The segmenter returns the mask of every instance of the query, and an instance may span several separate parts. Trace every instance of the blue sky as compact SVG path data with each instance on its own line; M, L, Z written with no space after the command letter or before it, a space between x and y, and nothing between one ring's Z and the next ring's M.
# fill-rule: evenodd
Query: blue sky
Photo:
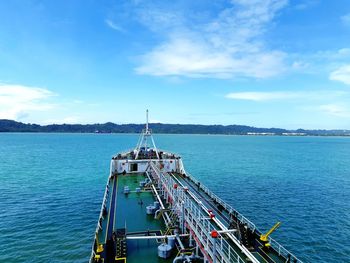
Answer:
M143 123L145 109L150 109L151 121L169 123L228 124L242 124L262 127L350 129L350 0L329 1L323 0L255 0L209 1L205 0L181 1L106 1L80 0L66 1L13 0L0 2L0 118L14 119L19 121L44 124L53 123L91 123L112 121L118 123Z

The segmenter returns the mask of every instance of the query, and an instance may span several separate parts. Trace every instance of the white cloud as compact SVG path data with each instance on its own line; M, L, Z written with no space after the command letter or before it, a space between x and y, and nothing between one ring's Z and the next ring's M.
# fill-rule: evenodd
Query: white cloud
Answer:
M342 117L350 117L350 109L347 107L343 105L335 104L324 104L326 105L321 105L317 108L321 111L325 113L333 116Z
M194 26L189 26L188 21L180 25L178 20L176 26L171 27L159 26L171 31L165 35L166 40L141 57L141 65L136 68L136 73L158 76L178 76L223 78L244 77L265 78L280 74L284 69L284 53L277 50L270 50L264 45L263 35L277 12L287 4L287 0L232 0L232 6L223 10L207 23L198 23ZM148 26L153 30L159 23L160 19L158 15L154 23ZM171 17L168 13L166 17L162 16L160 21L167 21Z
M106 19L105 22L108 26L114 30L121 32L125 32L125 31L122 27L118 25L114 22L108 19Z
M348 60L350 57L350 48L347 47L336 50L325 50L319 51L311 55L309 55L309 60L316 60L316 62L314 63L326 62L328 63L334 61L341 61Z
M325 75L329 75L330 71L336 67L340 65L349 63L350 57L350 48L345 47L338 49L322 50L315 52L299 54L296 53L292 54L288 54L289 61L293 61L291 64L291 68L295 72L305 74L320 75L318 76Z
M321 100L333 98L336 98L347 95L349 94L347 92L339 91L331 91L333 92L325 91L275 91L271 92L233 92L226 95L225 97L229 99L241 100L260 101L283 100L293 99L314 100Z
M170 41L159 46L149 53L143 56L144 64L136 69L137 73L142 74L147 74L157 76L170 75L180 75L192 77L205 77L228 78L236 76L263 78L273 76L281 72L284 55L282 52L269 52L265 53L261 52L253 53L235 57L231 54L224 51L212 49L208 46L196 40L191 40L187 38L173 37Z
M294 61L292 64L292 68L295 70L304 70L309 67L309 64L303 61Z
M342 57L346 56L344 57L349 56L350 56L350 48L341 48L343 49L339 49L337 53L338 53L339 56L344 56Z
M229 99L244 100L259 101L278 100L296 98L303 96L305 94L298 92L248 92L234 92L226 95L225 97Z
M337 70L336 70L332 72L331 73L329 77L330 80L333 80L342 82L348 85L350 85L350 64L339 67Z
M37 111L45 111L53 108L54 104L48 102L49 98L55 95L54 93L46 89L41 88L24 86L20 85L2 84L0 82L0 119L11 119L18 120L28 115L32 112Z
M43 121L42 123L45 124L74 124L78 123L79 119L77 116L67 116L69 117L65 117L61 119L48 119Z
M349 26L350 26L350 13L348 14L347 14L341 17L341 21L342 21L344 25Z
M318 4L318 0L306 0L302 1L302 3L299 3L294 6L295 9L298 10L305 10L310 8L313 7Z
M165 123L157 119L150 119L150 121L148 122L153 123Z
M153 31L158 32L165 32L171 30L175 28L181 27L186 18L184 16L180 11L174 10L168 10L168 9L150 6L139 9L136 13L137 17L141 23Z

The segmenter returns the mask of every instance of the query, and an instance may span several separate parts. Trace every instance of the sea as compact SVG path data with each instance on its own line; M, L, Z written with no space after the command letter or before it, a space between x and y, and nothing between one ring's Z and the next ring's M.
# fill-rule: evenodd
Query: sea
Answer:
M154 134L157 147L181 154L187 171L201 181L220 197L256 224L259 230L266 231L278 221L283 223L271 236L304 262L350 262L350 137L293 137L269 136L190 135L170 135ZM88 262L95 230L105 186L109 173L110 159L115 153L132 148L136 145L138 134L56 134L34 133L0 133L0 262Z

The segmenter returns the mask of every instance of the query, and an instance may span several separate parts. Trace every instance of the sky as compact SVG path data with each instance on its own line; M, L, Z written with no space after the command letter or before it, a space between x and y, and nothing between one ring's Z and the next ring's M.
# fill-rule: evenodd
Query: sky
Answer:
M329 1L325 0L215 0L146 1L140 0L64 0L58 1L22 0L0 1L0 119L11 119L27 123L49 124L54 123L143 123L145 119L145 109L149 109L151 122L191 124L236 124L266 127L321 129L350 129L350 0Z

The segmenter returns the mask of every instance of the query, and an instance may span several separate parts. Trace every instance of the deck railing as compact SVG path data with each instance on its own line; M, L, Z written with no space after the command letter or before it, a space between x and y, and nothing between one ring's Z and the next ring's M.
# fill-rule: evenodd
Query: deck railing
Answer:
M103 228L102 227L100 223L100 220L103 216L103 212L104 208L106 205L109 189L109 182L112 175L112 170L108 178L105 189L104 193L103 200L100 211L99 217L96 228L93 242L92 247L90 259L89 261L90 263L94 261L93 260L95 255L95 251L96 233L98 236L99 231Z
M193 176L187 172L185 172L185 175L192 181L196 184L199 185L200 189L201 189L209 196L219 204L225 208L225 210L232 214L234 214L238 219L241 223L246 224L253 232L256 228L256 227L254 223L253 223L239 212L231 206L229 205L219 197L215 194L207 187L201 183Z
M235 214L240 222L247 225L252 231L256 231L259 233L261 233L252 222L240 213L235 209L229 205L224 201L216 195L207 187L198 181L194 176L189 173L184 169L183 164L181 164L183 171L185 171L185 175L192 181L196 184L200 183L199 187L214 200L221 205L228 211ZM302 261L275 240L273 238L269 237L269 242L274 250L277 251L279 255L281 255L287 259L290 258L290 262L298 263L302 263Z
M244 263L244 261L227 241L224 236L220 235L216 242L217 242L215 252L214 251L214 240L209 234L212 230L216 229L210 221L207 214L206 216L192 201L190 201L188 197L184 197L185 201L186 217L186 221L188 225L195 235L205 246L205 250L210 254L211 258L216 258L216 262L231 262Z
M219 228L214 226L209 217L195 200L191 199L182 188L174 188L173 186L178 183L167 173L160 171L158 167L151 161L151 167L153 171L153 175L164 190L166 197L170 197L173 201L173 205L179 209L178 213L181 218L180 205L181 203L184 207L184 219L185 223L189 228L191 233L194 237L199 244L207 255L209 255L211 260L216 259L216 262L234 262L241 263L246 262L235 250L232 245L230 245L224 236L219 236L216 241L212 238L210 234L212 230L216 230ZM216 242L216 246L214 246L214 242Z
M275 240L273 238L269 237L269 242L272 248L274 248L276 252L277 251L279 255L281 255L287 259L290 258L290 261L288 262L299 263L304 263L293 254L280 244Z

